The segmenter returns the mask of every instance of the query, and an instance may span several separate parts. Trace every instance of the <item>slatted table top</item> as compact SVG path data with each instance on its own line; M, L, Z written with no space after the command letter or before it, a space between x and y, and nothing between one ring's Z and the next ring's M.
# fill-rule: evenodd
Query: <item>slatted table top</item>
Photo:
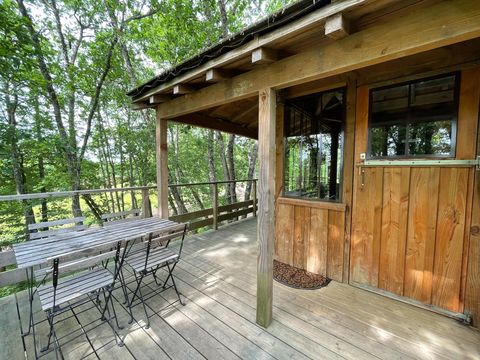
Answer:
M46 239L34 240L14 245L13 248L16 258L18 268L27 268L33 266L46 264L48 259L74 252L86 250L99 246L122 241L129 241L134 240L152 233L163 232L179 225L179 223L168 220L153 217L120 223L116 225L101 227L93 227L83 231L59 234Z

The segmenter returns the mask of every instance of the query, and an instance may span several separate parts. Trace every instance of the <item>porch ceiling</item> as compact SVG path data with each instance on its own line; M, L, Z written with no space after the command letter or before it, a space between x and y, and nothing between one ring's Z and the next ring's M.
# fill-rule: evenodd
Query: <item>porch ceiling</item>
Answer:
M359 85L365 84L384 85L421 74L422 77L448 71L459 66L471 66L480 62L480 38L466 41L402 58L371 66L352 72L342 74L289 87L280 92L280 101L330 89L345 86L349 77L355 77ZM173 121L227 132L256 139L258 135L258 98L254 96L213 107L171 119Z

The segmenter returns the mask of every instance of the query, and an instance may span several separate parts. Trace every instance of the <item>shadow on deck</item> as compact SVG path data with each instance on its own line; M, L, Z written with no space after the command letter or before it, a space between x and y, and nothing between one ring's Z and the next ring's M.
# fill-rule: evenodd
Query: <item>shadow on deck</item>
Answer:
M480 332L446 317L333 281L325 288L313 291L297 290L274 284L274 321L267 330L255 325L256 285L256 221L250 219L199 235L188 237L185 243L183 260L176 269L179 288L186 298L186 306L171 304L176 298L174 292L168 291L147 301L151 327L146 331L143 310L137 306L134 312L136 320L132 325L127 325L128 315L118 302L119 316L122 324L127 327L119 333L126 344L121 348L116 346L110 328L105 324L88 332L101 359L269 359L273 358L282 359L408 359L412 358L431 359L480 359ZM0 299L0 359L24 359L16 314L14 296ZM62 348L65 359L96 358L74 319L69 319L58 327L59 336L73 332L70 342ZM94 311L80 314L80 321L87 325L96 315ZM28 340L29 358L33 358L32 342ZM56 358L53 353L45 358ZM156 286L154 282L148 286Z

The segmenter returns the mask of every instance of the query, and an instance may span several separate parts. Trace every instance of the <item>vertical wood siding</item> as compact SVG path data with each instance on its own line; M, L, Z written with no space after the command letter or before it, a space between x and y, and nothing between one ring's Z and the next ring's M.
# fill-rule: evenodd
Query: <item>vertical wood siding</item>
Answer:
M288 204L277 204L275 258L279 261L318 274L325 275L337 281L343 281L343 268L345 229L345 212L335 210Z

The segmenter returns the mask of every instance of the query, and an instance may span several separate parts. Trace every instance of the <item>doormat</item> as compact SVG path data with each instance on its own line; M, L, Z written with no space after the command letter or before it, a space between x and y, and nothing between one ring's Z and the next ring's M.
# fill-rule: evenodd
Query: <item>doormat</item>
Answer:
M302 269L297 268L281 262L274 260L273 271L273 276L276 281L292 288L313 290L321 288L327 286L331 280L324 276L312 273Z

